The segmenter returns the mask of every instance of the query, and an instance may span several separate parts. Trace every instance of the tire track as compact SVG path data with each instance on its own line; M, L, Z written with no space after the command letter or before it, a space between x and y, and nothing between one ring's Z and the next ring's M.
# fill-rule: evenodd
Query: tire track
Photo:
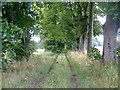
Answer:
M71 66L69 58L67 57L67 53L65 53L65 56L67 60L68 64L69 67L71 72L72 72L72 74L70 82L72 86L72 88L78 88L79 84L77 82L77 76L73 71L72 66Z
M61 53L59 53L54 60L54 61L51 66L50 69L49 69L47 74L38 78L39 79L32 80L32 81L28 87L29 88L43 88L41 87L43 86L39 85L45 81L45 77L49 74L55 65L58 57L60 54Z

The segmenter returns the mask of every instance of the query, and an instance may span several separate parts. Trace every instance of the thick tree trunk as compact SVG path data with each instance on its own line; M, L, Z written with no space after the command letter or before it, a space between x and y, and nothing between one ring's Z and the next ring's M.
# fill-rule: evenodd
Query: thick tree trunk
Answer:
M107 15L106 22L104 28L104 34L103 32L104 36L104 40L103 51L103 62L107 63L111 61L116 60L116 45L117 33L119 25L119 20L113 20L113 19L112 15Z
M81 35L79 39L79 51L83 53L84 53L84 50L85 46L84 48L85 42L85 36L83 35Z
M88 22L88 42L87 51L87 55L88 55L92 46L92 42L93 32L93 10L94 2L90 2L89 5L89 9Z

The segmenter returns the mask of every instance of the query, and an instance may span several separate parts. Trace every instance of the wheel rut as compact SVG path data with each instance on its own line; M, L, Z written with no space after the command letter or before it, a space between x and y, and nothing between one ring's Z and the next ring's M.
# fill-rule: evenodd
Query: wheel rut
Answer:
M72 73L70 82L72 86L72 88L78 88L79 84L77 82L77 76L73 71L73 69L69 59L67 56L67 53L65 53L65 56L67 60L69 68L70 68L71 73Z
M41 85L45 80L46 75L50 73L55 65L58 57L60 55L57 55L52 64L50 68L49 69L47 74L36 79L31 81L30 86L29 84L28 88L43 88ZM66 57L68 64L68 68L69 66L70 70L72 73L70 81L71 85L71 88L78 88L79 86L79 84L77 82L77 76L73 71L73 69L70 62L69 58L67 57L67 53L65 53L65 57Z
M42 76L37 79L32 80L29 86L27 87L30 88L42 88L41 84L45 81L45 77L49 74L55 65L58 57L60 55L58 54L54 60L51 66L46 75Z

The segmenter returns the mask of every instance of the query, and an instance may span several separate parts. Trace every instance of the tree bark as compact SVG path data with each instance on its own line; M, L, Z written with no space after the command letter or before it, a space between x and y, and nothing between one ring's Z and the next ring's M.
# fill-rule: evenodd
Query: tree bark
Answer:
M30 47L30 33L28 28L27 33L25 39L26 50L27 50L26 56L27 62L30 55L29 49Z
M26 49L30 47L30 36L29 29L26 34L27 35L21 38L21 39L23 47L27 48Z
M79 40L80 42L79 38L76 38L76 45L77 43L76 51L79 51Z
M26 55L25 56L28 62L28 58L30 54L29 50L30 46L30 35L29 28L26 32L26 36L22 37L21 39L23 48L26 50Z
M81 35L79 39L79 51L83 53L84 53L84 50L85 46L84 48L85 42L85 36L83 35Z
M103 31L104 36L104 40L103 51L103 62L106 63L110 62L114 60L116 60L116 45L117 37L117 33L119 26L119 20L113 20L113 16L111 15L107 15L106 22L104 28L104 33Z
M88 42L87 51L87 55L88 55L90 51L92 46L92 42L93 32L93 12L94 2L90 2L89 5L89 9L88 22Z
M25 42L25 48L28 49L30 48L30 36L31 38L30 33L30 29L29 27L26 31Z

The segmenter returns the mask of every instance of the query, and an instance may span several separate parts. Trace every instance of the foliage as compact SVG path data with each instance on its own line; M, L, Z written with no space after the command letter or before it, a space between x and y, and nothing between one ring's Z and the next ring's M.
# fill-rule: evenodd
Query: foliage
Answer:
M104 13L109 14L113 16L113 19L120 19L120 8L119 10L120 6L120 2L101 2L97 5L103 10Z
M118 47L117 50L116 54L119 59L120 57L120 47Z
M45 49L55 52L58 50L62 50L61 51L65 49L70 50L74 50L78 47L79 39L81 35L86 37L87 33L87 29L88 21L87 23L88 15L88 3L86 2L61 2L63 3L56 2L58 3L50 2L35 2L37 3L29 2L25 2L27 3L21 2L15 2L17 3L9 2L3 2L2 5L2 30L2 43L3 49L2 47L3 53L3 59L6 54L6 53L10 53L12 59L15 60L21 60L24 58L28 58L31 53L33 52L36 47L36 46L35 42L31 41L31 37L35 35L35 34L40 35L41 41L43 41L43 45ZM97 7L98 3L96 3L94 9L94 36L98 35L102 32L101 26L98 20L97 19L97 15L103 16L104 15L102 9L98 8ZM38 43L37 46L39 46Z
M93 35L96 36L98 36L102 33L103 29L102 31L102 26L98 20L95 20L93 24L93 33L94 31Z
M120 42L118 40L117 45L117 51L116 49L117 52L116 53L118 58L120 58Z
M2 64L2 68L4 68L4 69L8 67L8 61L5 57L5 55L7 52L11 52L12 56L15 56L15 54L11 48L13 46L10 41L11 37L12 38L10 34L12 32L9 31L9 27L8 23L5 19L0 21L2 21L2 29L4 29L0 32L2 32L2 56L1 60Z
M72 26L69 25L72 24L72 23L74 19L69 17L72 17L72 13L68 7L69 7L69 3L43 3L43 6L39 15L39 12L35 12L38 13L40 18L39 19L40 24L41 22L41 27L39 24L39 26L41 29L42 30L40 35L44 37L40 37L47 43L44 43L44 45L47 44L45 47L46 48L50 50L50 48L48 45L48 42L51 43L52 46L51 47L52 51L53 51L52 47L53 47L57 47L53 49L61 48L61 45L57 45L54 43L59 42L59 44L66 44L69 48L71 44L72 46L71 42L72 43L74 39L75 41L75 35L73 35L72 30L73 29ZM71 34L72 36L72 37L70 36ZM48 41L49 39L51 41ZM58 7L63 7L61 8ZM69 12L69 16L68 14ZM48 46L48 48L46 47ZM64 11L65 10L67 11ZM48 40L45 40L46 39ZM53 46L52 44L53 43Z
M17 60L23 60L23 58L29 59L28 58L28 56L33 52L34 48L31 41L30 42L30 37L36 33L33 32L37 29L34 29L35 20L35 16L33 12L32 11L32 3L28 3L16 2L17 3L10 2L6 2L2 3L2 17L1 22L2 20L2 32L1 30L2 34L2 60L1 60L3 64L2 65L4 70L6 66L7 67L9 61L6 56L8 55L9 56L10 54L10 58L8 59ZM30 33L31 32L33 33Z
M53 52L62 51L63 51L64 47L64 43L58 42L59 41L50 40L46 40L43 45L46 50L49 50Z
M102 57L99 50L97 48L93 47L92 46L90 53L89 52L89 57L93 59L94 60L101 60L102 58Z
M4 26L3 24L2 26L2 35L3 43L2 41L3 49L10 49L16 53L16 57L17 56L19 52L19 56L17 57L21 56L26 55L24 54L30 51L31 50L28 50L27 44L29 44L28 41L30 42L30 38L31 36L30 32L34 32L36 30L32 29L35 27L33 26L35 23L35 16L32 10L32 3L16 2L17 3L9 2L4 2L6 3L2 3L2 14L3 20L5 19L7 23L5 25L3 21ZM26 52L24 51L27 50Z
M85 38L87 34L87 27L88 9L88 3L84 2L77 2L73 3L67 2L62 3L56 2L58 3L50 2L45 2L41 3L36 3L32 6L34 6L34 12L37 14L38 18L38 23L37 27L40 28L40 33L41 39L45 42L47 38L47 42L49 40L53 42L54 41L60 42L66 44L66 48L69 49L74 50L78 47L79 39L79 38L82 34ZM100 34L102 30L101 31L101 26L98 20L96 18L98 17L96 17L98 13L102 13L97 11L100 11L96 9L95 10L95 17L94 32L94 36L98 35ZM59 44L58 47L59 49ZM53 45L54 47L54 44Z
M10 29L10 25L12 27L12 25L8 23L6 19L2 19L2 32L1 30L2 34L2 57L0 61L2 64L1 69L2 67L5 71L7 67L8 68L9 68L9 64L10 65L12 61L9 59L13 59L14 61L14 59L19 60L23 59L23 55L24 57L27 53L26 54L27 49L25 52L25 48L23 48L19 39L19 35L16 35L17 31L21 29L17 28L12 28L12 29L11 31Z

